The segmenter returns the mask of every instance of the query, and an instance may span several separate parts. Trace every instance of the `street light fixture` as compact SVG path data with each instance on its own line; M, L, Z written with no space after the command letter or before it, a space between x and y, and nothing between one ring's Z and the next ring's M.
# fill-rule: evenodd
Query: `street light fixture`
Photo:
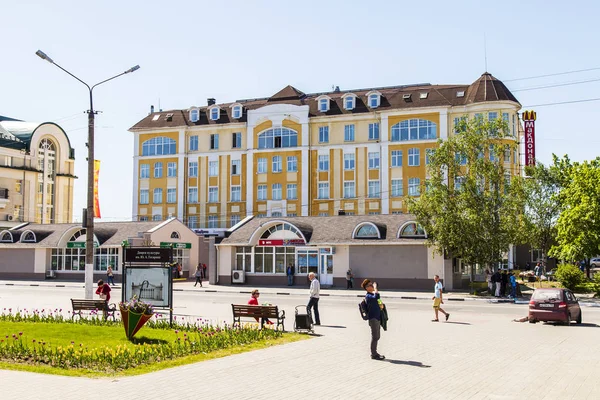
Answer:
M68 74L86 86L89 91L90 108L88 111L88 141L87 145L88 149L88 171L87 204L86 214L83 222L86 229L86 246L85 269L85 299L93 299L94 247L94 146L94 128L95 112L93 106L93 89L97 86L121 76L138 70L141 66L137 65L119 74L91 86L56 63L50 57L40 50L37 50L36 55L54 65Z

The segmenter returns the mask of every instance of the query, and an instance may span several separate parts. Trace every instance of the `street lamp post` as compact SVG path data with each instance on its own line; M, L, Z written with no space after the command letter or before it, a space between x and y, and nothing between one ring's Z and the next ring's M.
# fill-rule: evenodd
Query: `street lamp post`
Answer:
M90 87L87 83L77 77L56 63L39 49L36 53L39 57L49 62L65 72L86 86L89 91L89 95L90 107L88 111L88 158L87 207L84 224L86 231L86 246L85 269L85 299L93 299L94 245L94 149L94 130L95 112L93 106L93 89L97 86L121 76L135 71L139 69L139 64L119 74L98 83Z

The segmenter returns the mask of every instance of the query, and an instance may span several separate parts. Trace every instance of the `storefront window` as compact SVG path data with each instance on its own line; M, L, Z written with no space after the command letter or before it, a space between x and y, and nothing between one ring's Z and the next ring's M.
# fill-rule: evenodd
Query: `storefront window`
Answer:
M261 246L253 247L247 246L245 247L236 247L236 269L245 271L249 273L263 273L270 274L274 273L283 274L286 272L286 268L288 264L296 265L296 256L295 247L291 246L281 246L277 247L269 246ZM252 256L254 260L254 265L252 265Z
M56 248L52 249L51 264L51 269L61 271L85 271L85 249L73 248ZM109 264L112 265L115 272L119 269L119 258L118 253L119 249L115 247L115 248L95 248L94 267L94 271L106 271Z
M319 263L318 256L318 249L297 249L298 257L298 267L297 269L300 274L306 274L312 272L318 275L318 267Z

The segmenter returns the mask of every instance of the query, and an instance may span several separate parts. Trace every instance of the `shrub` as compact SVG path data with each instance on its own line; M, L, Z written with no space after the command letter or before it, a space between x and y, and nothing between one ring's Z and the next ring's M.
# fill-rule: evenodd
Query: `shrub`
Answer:
M573 265L567 264L560 264L555 275L556 279L566 288L571 290L575 290L576 286L581 285L585 280L585 276L583 272L577 267Z
M594 275L593 280L595 296L597 297L600 297L600 272L598 272Z

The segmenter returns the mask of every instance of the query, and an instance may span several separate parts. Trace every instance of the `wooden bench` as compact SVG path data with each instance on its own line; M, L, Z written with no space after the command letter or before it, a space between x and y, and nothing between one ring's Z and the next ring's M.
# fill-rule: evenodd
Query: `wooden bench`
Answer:
M71 299L72 305L73 310L72 319L77 315L82 319L82 311L103 311L104 320L111 316L114 322L116 308L115 304L108 304L105 300L97 299L99 300L77 299Z
M277 321L276 330L280 327L284 331L284 327L285 311L283 310L279 311L277 306L270 305L266 306L261 305L257 306L253 305L240 305L232 304L233 318L233 326L241 327L241 317L254 318L258 318L263 329L264 319L272 319Z

